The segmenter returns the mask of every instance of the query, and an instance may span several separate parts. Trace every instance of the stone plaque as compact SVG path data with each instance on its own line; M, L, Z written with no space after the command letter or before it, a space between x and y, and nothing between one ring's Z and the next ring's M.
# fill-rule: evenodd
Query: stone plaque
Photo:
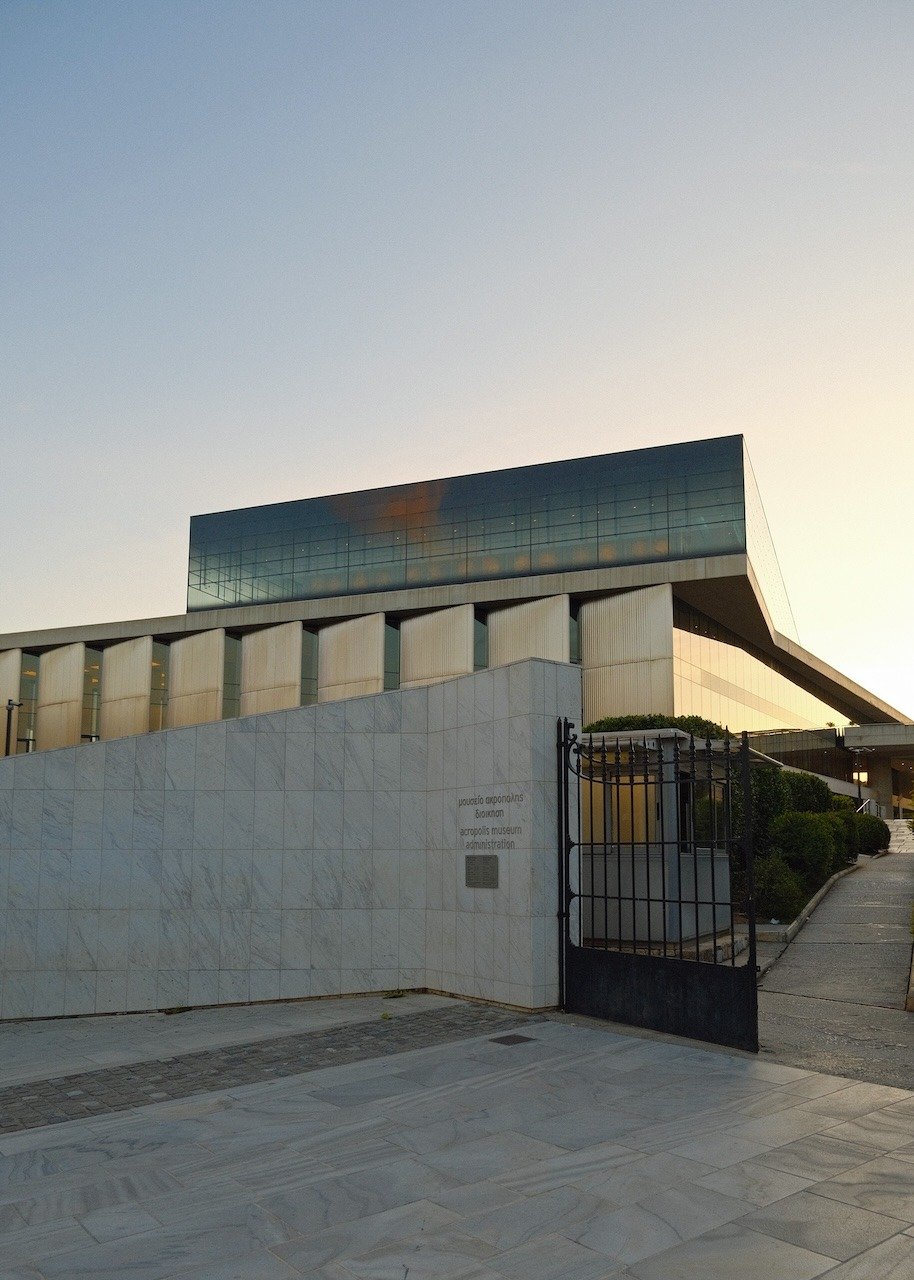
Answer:
M497 888L499 881L499 868L497 855L472 855L465 856L465 883L468 888Z

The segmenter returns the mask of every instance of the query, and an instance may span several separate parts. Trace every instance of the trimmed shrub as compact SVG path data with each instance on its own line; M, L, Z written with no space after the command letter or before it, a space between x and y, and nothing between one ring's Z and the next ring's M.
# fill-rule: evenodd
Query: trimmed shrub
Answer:
M821 778L809 773L783 770L783 778L788 798L787 809L792 811L822 813L828 812L831 807L831 795L827 783Z
M853 831L855 840L854 847L856 849L856 824L846 824L843 814L833 811L821 815L830 825L835 848L834 858L831 870L832 874L842 869L850 862L855 860L856 852L849 857L848 831L850 826Z
M860 850L857 817L853 807L847 808L835 808L826 816L832 821L836 836L836 857L843 866L855 862ZM841 830L841 836L837 835L837 830ZM840 869L840 865L834 869Z
M776 850L782 854L788 865L799 877L808 896L812 896L831 875L836 855L835 842L829 815L815 813L787 812L774 819L771 830L772 839Z
M775 766L765 766L752 769L750 774L752 797L753 823L753 844L756 857L764 857L772 851L772 822L787 810L787 794L783 783L784 771ZM741 788L737 785L733 790L733 812L734 834L741 835L743 828L742 799Z
M830 798L830 807L832 811L841 812L847 812L853 814L856 810L856 805L854 800L851 796L842 794L832 794Z
M890 830L888 826L882 819L870 814L863 813L856 815L859 843L859 852L870 856L888 847L890 839Z
M780 855L775 854L758 860L755 868L756 904L758 918L773 919L788 923L795 919L806 903L807 897L800 879Z
M721 725L698 716L678 716L672 717L660 714L628 715L627 716L605 717L584 727L583 732L641 732L654 729L673 728L692 734L698 739L722 739L726 731Z

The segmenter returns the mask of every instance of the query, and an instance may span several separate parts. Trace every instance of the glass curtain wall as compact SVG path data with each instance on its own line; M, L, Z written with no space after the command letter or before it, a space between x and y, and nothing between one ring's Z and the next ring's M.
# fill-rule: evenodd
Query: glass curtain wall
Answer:
M169 665L169 648L167 644L153 641L152 648L149 729L154 732L165 728L168 697Z
M18 701L22 704L18 711L16 743L12 747L13 754L26 753L35 750L39 663L37 655L24 652L21 657L19 697Z
M81 741L98 741L100 736L101 676L103 656L101 650L93 649L87 646L85 650L81 726Z
M514 577L552 572L744 552L746 548L742 437L725 438L596 457L194 517L192 521L187 605L190 610Z
M844 727L849 720L833 707L797 685L775 661L750 649L734 635L710 619L678 601L674 601L674 705L676 715L699 715L720 723L732 731L795 728Z
M239 637L225 634L223 682L223 700L222 719L237 718L240 714L241 672L241 641Z

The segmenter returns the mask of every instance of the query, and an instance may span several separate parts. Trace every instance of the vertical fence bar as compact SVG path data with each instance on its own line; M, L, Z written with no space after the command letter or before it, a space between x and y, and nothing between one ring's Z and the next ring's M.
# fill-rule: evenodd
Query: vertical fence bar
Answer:
M736 965L736 952L733 891L734 883L733 867L734 861L734 847L732 789L733 780L731 763L732 751L732 740L727 730L724 745L724 825L726 841L728 875L730 886L729 932L730 936L730 959L731 967Z
M700 927L698 892L698 869L696 823L696 778L697 768L694 733L690 736L689 753L689 837L693 866L693 898L695 933L695 957L696 961L700 959L699 949Z
M607 782L606 771L606 747L603 741L600 752L600 779L602 803L602 815L603 829L602 852L603 922L603 950L609 949L609 925L608 921L609 907L608 865L609 849L609 834L608 827L611 816L608 812L606 786Z
M651 776L651 764L650 753L645 739L644 784L643 788L644 798L644 856L645 878L645 901L646 939L648 951L651 954L653 941L651 923L650 865L651 849L650 835L651 827L649 809L652 789Z
M678 918L678 959L683 960L683 912L682 889L682 871L684 848L682 791L680 740L678 734L674 740L674 763L676 818L676 837L677 859L676 863L677 881L676 887Z
M618 949L622 950L622 895L621 872L621 756L620 741L617 737L615 741L612 819L617 867L616 890L617 926L616 944Z
M757 977L757 966L754 865L753 807L748 732L742 731L740 752L743 793L743 835L742 844L746 890L746 909L748 922L749 950L748 964L750 977L754 987Z
M635 894L635 839L634 820L635 798L635 752L633 739L629 739L629 750L628 771L629 793L628 814L629 826L630 866L631 879L630 884L631 906L632 952L637 952L637 928Z
M566 759L566 745L568 734L568 719L558 718L556 730L557 803L558 898L557 905L558 949L558 985L559 1007L564 1010L566 1005L565 992L565 952L568 929L569 904L567 889L567 860L568 856L566 832L567 822L567 805L568 771Z
M668 941L667 918L667 886L666 863L667 858L665 773L666 767L666 753L663 740L658 740L659 744L658 758L659 766L659 841L661 856L661 921L663 956L667 956Z
M712 743L709 735L706 744L708 804L708 824L710 867L710 886L712 929L712 962L717 965L717 927L716 914L717 908L715 871L716 837L716 814L714 769Z

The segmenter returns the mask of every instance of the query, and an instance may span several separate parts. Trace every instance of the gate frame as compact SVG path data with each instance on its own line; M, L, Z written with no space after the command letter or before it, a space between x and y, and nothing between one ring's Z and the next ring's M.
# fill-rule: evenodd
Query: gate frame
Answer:
M748 926L748 956L745 965L736 965L735 954L721 962L713 945L710 960L701 960L696 936L694 959L685 957L680 939L678 955L669 955L664 933L664 955L638 954L636 938L628 951L617 938L615 947L585 946L570 939L571 907L575 897L570 884L570 857L582 847L571 831L570 781L574 778L580 806L582 774L574 767L573 756L580 758L589 750L566 718L557 720L558 803L557 808L558 863L559 1001L561 1009L758 1053L758 1021L756 931L749 734L741 733L738 752L733 752L729 735L725 741L728 787L739 784L742 794L743 829L741 838L732 836L732 812L727 795L727 853L739 852L746 893L739 905L745 909ZM689 785L695 786L695 738L689 737ZM729 759L739 759L738 781L729 771ZM711 761L714 748L709 739L701 747ZM630 750L642 739L634 733L629 738ZM716 938L716 900L712 897L711 904ZM679 788L682 779L677 771L670 781ZM699 896L696 880L694 905L697 913ZM697 847L692 830L690 845L693 855ZM578 810L577 825L580 838L581 816ZM664 911L668 901L664 880ZM680 921L683 899L679 893ZM661 789L665 785L661 763ZM677 846L683 843L677 830ZM652 731L642 731L647 740Z

